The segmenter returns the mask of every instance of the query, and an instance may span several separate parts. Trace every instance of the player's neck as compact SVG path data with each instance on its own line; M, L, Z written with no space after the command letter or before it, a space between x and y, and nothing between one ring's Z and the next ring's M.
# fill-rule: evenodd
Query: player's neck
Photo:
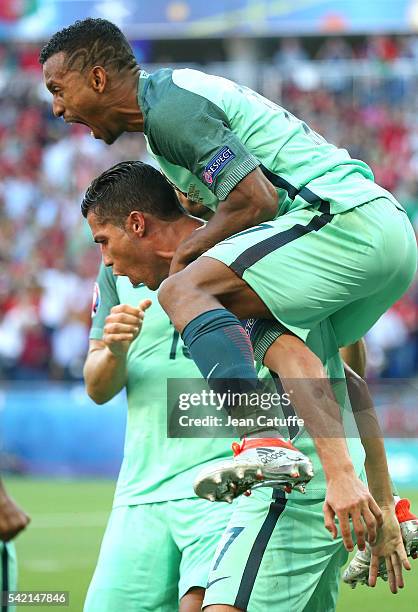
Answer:
M118 116L124 132L143 132L144 128L144 120L142 112L139 106L137 95L139 74L141 69L137 66L125 74L123 74L116 84L113 94L113 101L112 105Z
M189 215L182 215L178 220L171 224L171 228L173 232L173 241L175 245L175 248L177 248L181 242L189 237L192 233L205 225L205 222L200 219L193 217Z
M179 244L189 237L192 233L194 231L204 226L204 222L198 218L187 215L182 215L180 218L174 221L160 223L158 230L158 246L154 246L155 251L162 259L171 260Z

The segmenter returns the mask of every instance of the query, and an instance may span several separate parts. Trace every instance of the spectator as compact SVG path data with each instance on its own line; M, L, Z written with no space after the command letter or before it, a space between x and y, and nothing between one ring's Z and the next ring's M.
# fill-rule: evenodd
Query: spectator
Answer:
M273 57L273 61L279 70L279 73L284 77L288 77L304 62L308 59L308 55L298 39L294 38L283 38L280 43L276 52Z

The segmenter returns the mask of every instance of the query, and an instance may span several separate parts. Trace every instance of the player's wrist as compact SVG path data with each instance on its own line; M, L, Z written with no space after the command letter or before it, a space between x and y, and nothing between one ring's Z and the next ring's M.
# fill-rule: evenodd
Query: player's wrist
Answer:
M198 244L197 246L193 243L190 245L184 245L180 248L179 246L173 258L173 260L177 265L182 264L187 265L196 258L204 252L204 249L201 249Z
M348 479L358 479L353 465L350 459L339 462L333 462L329 464L323 463L323 467L327 483L341 482L341 478Z
M387 499L387 498L382 500L377 496L373 495L373 496L375 500L378 504L381 510L384 515L395 515L395 503L392 496L392 500Z
M106 344L107 357L108 359L119 362L121 361L126 361L126 357L130 346L125 347L115 343L111 345Z
M345 438L315 438L315 444L323 469L327 482L334 480L339 479L343 476L347 478L356 476L355 470L349 454Z
M213 234L213 230L209 232L207 224L199 228L199 232L194 232L180 243L175 252L173 259L177 262L189 264L189 263L205 252L215 244L226 237L222 234L218 237Z

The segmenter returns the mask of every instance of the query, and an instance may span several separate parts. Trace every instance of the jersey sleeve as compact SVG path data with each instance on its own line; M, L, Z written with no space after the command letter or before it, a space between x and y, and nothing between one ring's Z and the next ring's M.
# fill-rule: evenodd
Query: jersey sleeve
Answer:
M101 340L103 335L103 330L106 318L110 312L111 308L119 304L119 299L116 287L116 280L112 272L112 268L107 268L102 263L94 286L91 317L92 315L92 323L89 335L90 339Z
M153 154L161 156L171 163L186 168L203 182L215 195L219 201L223 201L240 181L260 164L230 128L227 116L218 106L205 97L172 84L161 101L149 110L145 130Z

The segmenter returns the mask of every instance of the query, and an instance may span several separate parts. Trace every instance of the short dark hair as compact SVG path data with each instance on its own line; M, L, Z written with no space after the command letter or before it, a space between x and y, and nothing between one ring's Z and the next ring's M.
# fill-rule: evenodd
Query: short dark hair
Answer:
M89 18L80 20L54 34L47 44L42 49L38 60L43 65L51 56L63 51L67 57L66 65L70 69L78 70L82 73L85 69L99 65L105 68L119 71L135 67L137 63L132 49L127 39L118 27L109 21L98 18Z
M92 212L97 216L100 223L110 222L120 227L124 227L127 218L131 212L135 210L151 214L159 219L168 221L177 219L185 212L178 199L174 188L157 169L145 163L138 161L125 161L117 164L104 172L91 183L85 194L81 207L82 216L87 217L88 213Z

